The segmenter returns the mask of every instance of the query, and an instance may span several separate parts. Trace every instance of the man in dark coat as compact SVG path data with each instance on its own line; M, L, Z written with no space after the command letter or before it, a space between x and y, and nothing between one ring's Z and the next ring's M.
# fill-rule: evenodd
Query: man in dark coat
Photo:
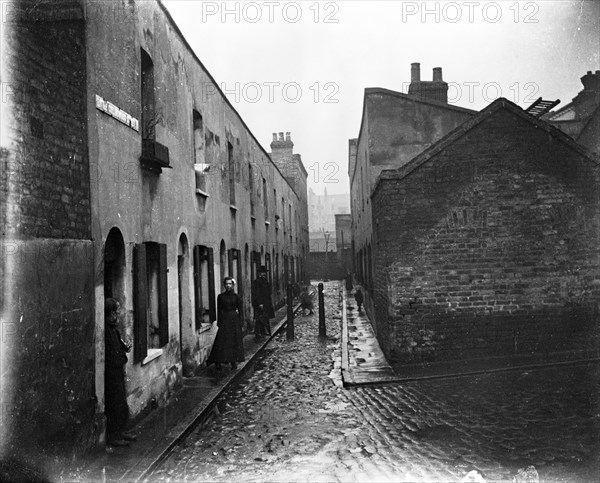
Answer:
M264 335L271 335L271 331L269 319L274 317L274 312L271 297L271 290L267 278L267 270L265 266L261 266L258 271L258 277L252 283L251 292L252 290L252 305L254 310L255 326L255 336L256 340L261 340Z
M129 417L129 411L126 398L125 381L125 365L127 361L126 352L131 351L131 346L124 343L118 330L117 323L120 305L118 301L108 297L105 301L105 412L107 420L107 443L111 446L127 446L129 441L134 441L137 437L131 433L124 431Z
M345 279L345 286L347 291L351 291L353 288L352 276L350 272L347 272Z
M364 299L362 291L360 287L358 287L355 292L354 297L358 307L358 308L359 313L361 311L361 307L363 303Z

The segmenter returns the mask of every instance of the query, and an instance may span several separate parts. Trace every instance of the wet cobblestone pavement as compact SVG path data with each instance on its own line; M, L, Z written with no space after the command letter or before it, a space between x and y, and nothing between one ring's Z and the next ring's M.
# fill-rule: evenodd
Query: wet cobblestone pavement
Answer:
M562 366L471 376L343 389L340 385L340 332L341 312L338 300L338 282L326 282L325 287L328 340L318 340L318 315L296 317L296 340L287 343L284 333L273 340L256 366L237 386L231 387L220 401L214 418L194 431L147 480L156 481L461 481L469 471L476 470L488 481L512 481L519 469L534 465L541 481L600 481L600 400L599 396L600 370L596 364Z

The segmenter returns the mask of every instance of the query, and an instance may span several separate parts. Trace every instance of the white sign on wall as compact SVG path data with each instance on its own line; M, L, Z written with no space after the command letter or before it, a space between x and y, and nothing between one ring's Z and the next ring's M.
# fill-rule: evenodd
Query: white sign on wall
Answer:
M115 119L121 122L139 133L139 121L126 112L116 106L110 102L105 100L100 96L96 94L95 98L96 102L96 108L101 111L106 113Z

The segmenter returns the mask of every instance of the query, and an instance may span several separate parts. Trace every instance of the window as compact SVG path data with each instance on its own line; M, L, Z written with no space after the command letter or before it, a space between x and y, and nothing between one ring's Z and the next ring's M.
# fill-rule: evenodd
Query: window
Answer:
M193 133L194 159L194 163L204 163L205 159L204 152L204 140L203 119L201 115L197 110L193 110Z
M286 225L285 202L284 198L282 197L281 207L282 213L282 222L284 234L286 233L286 229L287 229Z
M179 239L177 257L177 276L178 298L178 315L180 331L180 341L182 346L187 345L191 342L187 336L189 331L183 330L184 326L183 320L192 320L191 309L189 278L189 254L188 243L186 235L182 233ZM182 361L186 365L186 361Z
M263 195L264 213L265 220L267 220L269 216L268 204L267 187L267 183L265 178L262 178L263 191Z
M235 162L233 150L234 149L232 144L228 142L228 159L229 187L230 205L236 205L235 186Z
M244 281L248 280L250 273L251 269L250 268L250 264L249 249L248 244L245 244L244 257Z
M280 285L279 264L279 254L275 252L274 256L275 262L275 274L274 272L275 280L275 285L277 294L281 293L280 292Z
M368 273L367 271L368 286L371 293L373 292L373 264L371 248L371 244L369 244L367 248L367 257L368 263L367 267Z
M271 263L271 257L270 253L266 253L265 256L265 265L268 271L267 277L269 277L267 279L271 288L272 288L272 282Z
M276 293L277 289L276 290L277 279L276 266L274 266L276 256L275 249L272 249L272 255L270 263L270 269L272 268L274 269L269 272L273 272L270 276L271 287L274 295Z
M226 271L227 263L227 256L226 245L223 239L220 244L220 256L219 260L220 264L220 281L219 288L221 288L225 277L227 276L227 269Z
M145 50L141 50L141 101L142 111L141 116L142 138L146 140L156 140L155 131L155 127L158 122L155 109L154 65L151 58Z
M166 245L160 245L156 243L146 243L146 250L148 301L148 348L160 348L168 342L167 332L168 326L168 321L166 315L166 275ZM161 264L161 252L165 253Z
M161 348L168 343L168 302L167 295L168 291L167 272L167 245L151 242L134 245L134 316L135 320L134 327L134 361L141 362L148 356L149 350Z
M241 279L242 269L241 251L238 249L229 249L228 252L228 276L233 277L236 281L234 289L241 297L243 294L243 284Z
M279 216L278 205L277 192L275 188L273 191L273 198L274 208L273 206L274 211L275 229L278 230L279 226ZM277 237L277 233L276 231L276 235Z
M193 110L192 120L193 126L193 158L195 174L196 188L196 192L199 194L206 194L206 174L211 166L206 163L203 121L202 115L198 111Z
M258 268L260 267L261 263L261 255L259 251L252 251L251 277L253 281L257 278Z
M253 167L251 163L250 162L248 166L249 170L249 181L250 203L250 208L251 216L255 216L255 203L254 180L254 171Z
M200 328L202 324L210 323L216 320L215 288L214 277L214 256L213 249L199 245L194 247L193 258L194 256L194 288L196 331Z
M140 160L144 169L155 174L160 174L163 168L170 168L170 159L168 147L157 142L156 130L156 126L163 121L161 113L156 111L154 66L151 57L143 50L141 50L141 142L141 153Z
M364 183L363 168L361 165L361 187L363 187L360 194L361 196L361 208L364 213L364 204L365 206L364 199Z

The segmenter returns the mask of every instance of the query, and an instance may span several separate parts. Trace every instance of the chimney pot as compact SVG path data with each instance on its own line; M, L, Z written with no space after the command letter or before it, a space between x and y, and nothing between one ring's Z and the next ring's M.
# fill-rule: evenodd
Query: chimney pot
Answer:
M591 75L592 73L592 71L587 71L587 75Z
M442 68L440 67L437 67L433 68L433 81L436 82L443 82L442 73Z
M286 132L286 141L290 141L291 139L291 134L290 132Z
M273 142L276 142L277 140L277 133L273 133Z
M284 139L284 134L285 133L281 132L279 134L279 141L283 141Z
M595 73L596 75L600 75L600 70L596 70Z
M419 82L420 80L420 63L411 63L411 82Z

